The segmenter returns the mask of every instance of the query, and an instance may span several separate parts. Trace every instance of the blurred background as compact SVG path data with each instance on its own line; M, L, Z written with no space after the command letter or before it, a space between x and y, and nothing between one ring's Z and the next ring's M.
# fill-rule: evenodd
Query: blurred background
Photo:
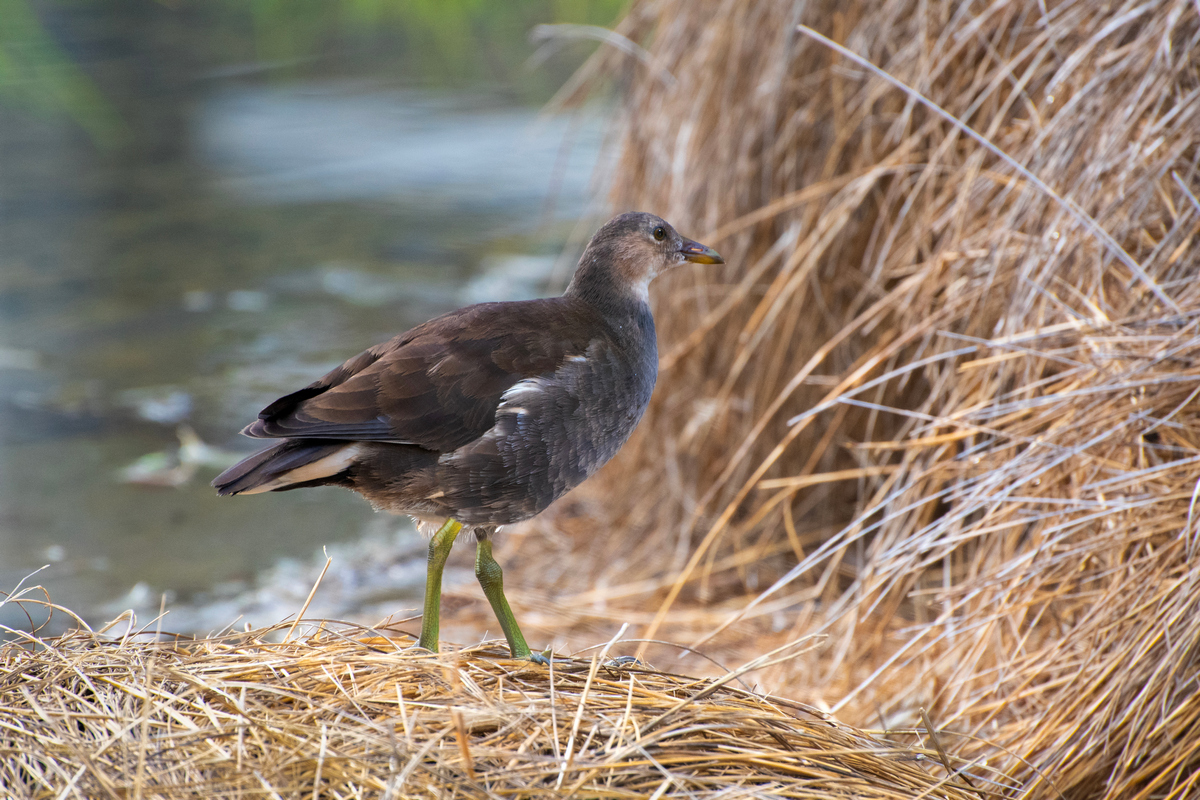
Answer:
M360 350L441 312L472 302L533 296L560 290L600 210L588 201L603 193L594 180L607 113L603 103L553 116L544 106L597 45L583 25L610 26L622 7L613 0L249 2L132 2L0 0L0 569L0 589L10 591L31 573L61 603L96 624L129 607L153 609L170 602L169 630L205 632L257 607L254 624L269 624L298 609L324 545L342 543L319 613L334 617L377 604L383 614L420 601L425 547L401 518L378 516L352 493L329 489L233 501L217 498L207 484L221 468L256 447L236 432L277 395L299 388ZM0 606L0 624L29 627L23 610ZM559 36L532 40L536 26L556 23Z

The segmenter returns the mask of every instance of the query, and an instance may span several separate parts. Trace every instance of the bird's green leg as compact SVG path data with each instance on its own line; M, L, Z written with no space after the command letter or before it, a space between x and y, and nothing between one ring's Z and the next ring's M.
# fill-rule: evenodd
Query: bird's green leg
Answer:
M417 645L436 653L438 649L440 618L440 602L443 571L447 559L456 538L463 526L453 518L449 518L432 537L429 544L427 566L427 574L421 632Z
M476 576L498 620L507 640L513 658L526 659L541 663L548 663L542 654L533 654L521 632L517 622L503 592L503 580L502 569L493 557L491 540L485 538L478 540L475 569Z

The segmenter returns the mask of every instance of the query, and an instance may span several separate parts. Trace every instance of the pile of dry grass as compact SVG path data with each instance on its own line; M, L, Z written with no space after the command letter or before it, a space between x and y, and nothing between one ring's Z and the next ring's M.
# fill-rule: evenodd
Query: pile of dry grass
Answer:
M1200 521L1196 517L1200 467L1200 9L1194 0L993 0L989 2L637 0L619 33L646 49L639 59L613 48L591 67L622 82L625 120L615 198L618 207L654 210L727 256L727 267L675 275L656 288L663 360L659 391L632 444L550 524L580 533L559 574L538 555L554 538L534 530L509 561L536 565L535 581L562 607L652 617L642 632L720 648L761 647L766 635L829 634L809 661L779 667L765 685L804 699L827 698L848 721L905 720L918 705L979 742L968 747L1021 781L1029 797L1185 797L1200 794ZM816 31L843 45L911 92L819 39Z
M58 640L11 643L0 649L0 791L5 798L439 797L444 798L552 797L559 798L761 797L967 800L977 796L939 753L896 746L840 725L803 706L733 688L727 681L688 679L635 665L607 666L604 657L556 660L550 668L510 660L498 646L481 646L439 656L402 649L406 643L368 631L328 627L305 641L271 643L283 629L269 629L179 645L100 637L82 630Z

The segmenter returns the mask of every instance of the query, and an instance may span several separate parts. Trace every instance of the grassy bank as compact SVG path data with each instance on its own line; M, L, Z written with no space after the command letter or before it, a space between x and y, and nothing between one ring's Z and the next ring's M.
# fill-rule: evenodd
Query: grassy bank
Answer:
M405 649L412 642L330 622L317 634L281 643L287 628L256 630L199 642L159 643L79 632L52 642L10 644L0 650L0 783L11 797L210 797L376 798L381 797L529 798L762 797L881 800L923 797L963 800L976 797L959 778L947 774L935 749L910 749L833 722L814 709L740 689L733 674L720 681L685 678L635 664L610 664L604 647L584 658L555 660L552 669L510 659L499 642L438 656Z

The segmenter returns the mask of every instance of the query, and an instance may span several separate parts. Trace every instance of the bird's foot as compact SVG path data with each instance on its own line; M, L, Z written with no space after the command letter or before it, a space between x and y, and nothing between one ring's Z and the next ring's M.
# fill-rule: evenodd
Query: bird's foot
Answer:
M606 661L604 666L612 668L640 667L644 668L648 666L645 662L643 662L634 656L624 655L611 658Z
M438 652L438 648L436 644L432 648L424 644L418 639L418 640L404 648L406 652L434 654L435 656Z
M510 647L510 656L515 659L527 661L544 666L548 666L553 657L550 647L541 652L534 652L527 649L524 653L518 652L514 652Z

